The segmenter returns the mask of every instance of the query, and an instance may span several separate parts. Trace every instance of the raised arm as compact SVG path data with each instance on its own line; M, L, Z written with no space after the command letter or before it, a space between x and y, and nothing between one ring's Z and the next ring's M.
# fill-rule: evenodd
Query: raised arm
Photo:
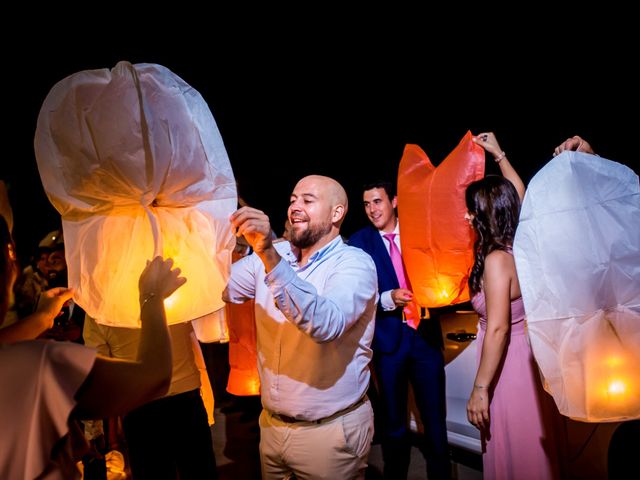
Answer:
M502 175L512 183L516 189L521 202L523 200L526 188L520 177L509 161L505 152L501 149L497 140L493 132L485 132L473 137L473 141L484 148L487 152L492 154L495 160L498 164Z
M98 356L90 374L76 396L78 402L76 413L82 418L96 418L123 414L165 394L170 384L172 368L172 360L170 339L163 301L187 281L180 275L180 268L172 269L174 262L170 259L164 260L160 257L155 257L146 267L139 280L141 319L142 326L137 361L132 362Z

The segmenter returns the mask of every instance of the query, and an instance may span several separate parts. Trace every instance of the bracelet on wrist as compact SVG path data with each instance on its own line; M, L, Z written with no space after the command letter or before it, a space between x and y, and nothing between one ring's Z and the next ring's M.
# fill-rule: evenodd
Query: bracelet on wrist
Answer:
M142 309L148 301L149 301L153 298L156 297L156 293L152 292L150 292L140 297L141 302L140 303L140 307L141 311Z
M504 159L506 155L506 154L503 150L499 155L494 158L494 160L497 164L498 163Z
M488 386L476 384L474 384L474 388L483 389L487 389L488 387Z

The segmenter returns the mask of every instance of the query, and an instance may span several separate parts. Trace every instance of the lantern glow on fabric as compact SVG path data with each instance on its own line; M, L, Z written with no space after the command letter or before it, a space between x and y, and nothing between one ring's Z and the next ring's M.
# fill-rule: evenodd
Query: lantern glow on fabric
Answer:
M572 418L589 422L615 421L640 418L640 189L637 175L626 166L594 155L565 151L553 159L535 175L528 186L514 243L514 252L527 318L529 335L534 355L545 380L545 387L553 397L561 413Z
M76 289L75 301L99 323L122 327L139 327L138 279L146 261L156 255L172 257L188 282L165 301L168 323L174 324L202 317L222 308L221 293L227 282L234 239L228 218L235 209L237 200L234 178L222 139L207 104L198 92L169 70L159 65L120 62L114 68L79 72L58 82L46 97L39 115L35 139L36 158L43 185L51 202L62 216L70 286Z
M398 180L398 211L400 222L402 252L405 265L417 303L424 307L435 308L469 301L468 277L473 261L473 232L464 216L466 212L465 193L467 185L484 177L484 150L473 142L471 132L467 132L459 144L436 169L420 146L410 144L406 145L399 167Z

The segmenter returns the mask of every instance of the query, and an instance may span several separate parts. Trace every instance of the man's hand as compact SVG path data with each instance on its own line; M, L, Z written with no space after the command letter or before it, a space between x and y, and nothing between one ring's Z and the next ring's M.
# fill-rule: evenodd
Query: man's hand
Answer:
M272 246L272 232L268 216L261 211L250 207L242 207L230 216L230 220L235 230L236 237L244 236L247 241L256 253L261 253L268 249Z
M403 307L410 303L413 299L413 293L409 290L401 288L391 290L391 297L394 302L396 306Z
M249 207L242 207L230 216L231 223L234 228L237 237L243 236L262 261L267 272L270 272L279 262L281 258L273 246L272 239L272 231L268 216L262 211Z

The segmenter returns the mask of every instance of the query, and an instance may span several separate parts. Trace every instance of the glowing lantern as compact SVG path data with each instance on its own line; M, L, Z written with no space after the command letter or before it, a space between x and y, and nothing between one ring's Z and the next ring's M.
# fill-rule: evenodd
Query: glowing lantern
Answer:
M469 300L468 273L473 263L473 233L464 217L466 210L464 191L470 183L484 177L484 150L473 142L471 132L467 132L460 143L437 168L433 166L425 152L416 145L406 145L399 167L398 182L398 211L400 219L401 238L403 257L416 300L422 307L440 307L463 302Z
M545 380L545 388L552 394L561 413L579 420L595 422L640 418L640 228L640 191L637 174L625 166L593 155L565 151L548 163L529 183L514 244L514 251L527 317L529 334L534 354Z
M257 348L255 310L255 300L250 300L240 304L227 303L225 312L229 334L229 375L227 385L227 391L234 395L241 396L260 395L260 382L257 364ZM238 237L232 256L232 262L238 261L249 253L249 246L244 237ZM244 203L240 197L239 204Z
M159 254L172 257L188 279L187 283L166 301L168 321L172 324L202 317L222 308L221 293L227 282L234 239L227 217L237 208L235 181L222 139L207 104L198 92L169 70L159 65L120 62L114 68L79 72L56 83L46 98L39 114L35 140L36 158L44 187L51 202L62 216L70 285L76 289L75 301L101 324L125 327L139 327L138 278L148 258Z
M226 309L229 332L229 359L230 369L227 387L227 391L234 395L243 396L260 395L260 381L257 366L257 346L256 341L255 306L254 299L241 304L227 304Z

